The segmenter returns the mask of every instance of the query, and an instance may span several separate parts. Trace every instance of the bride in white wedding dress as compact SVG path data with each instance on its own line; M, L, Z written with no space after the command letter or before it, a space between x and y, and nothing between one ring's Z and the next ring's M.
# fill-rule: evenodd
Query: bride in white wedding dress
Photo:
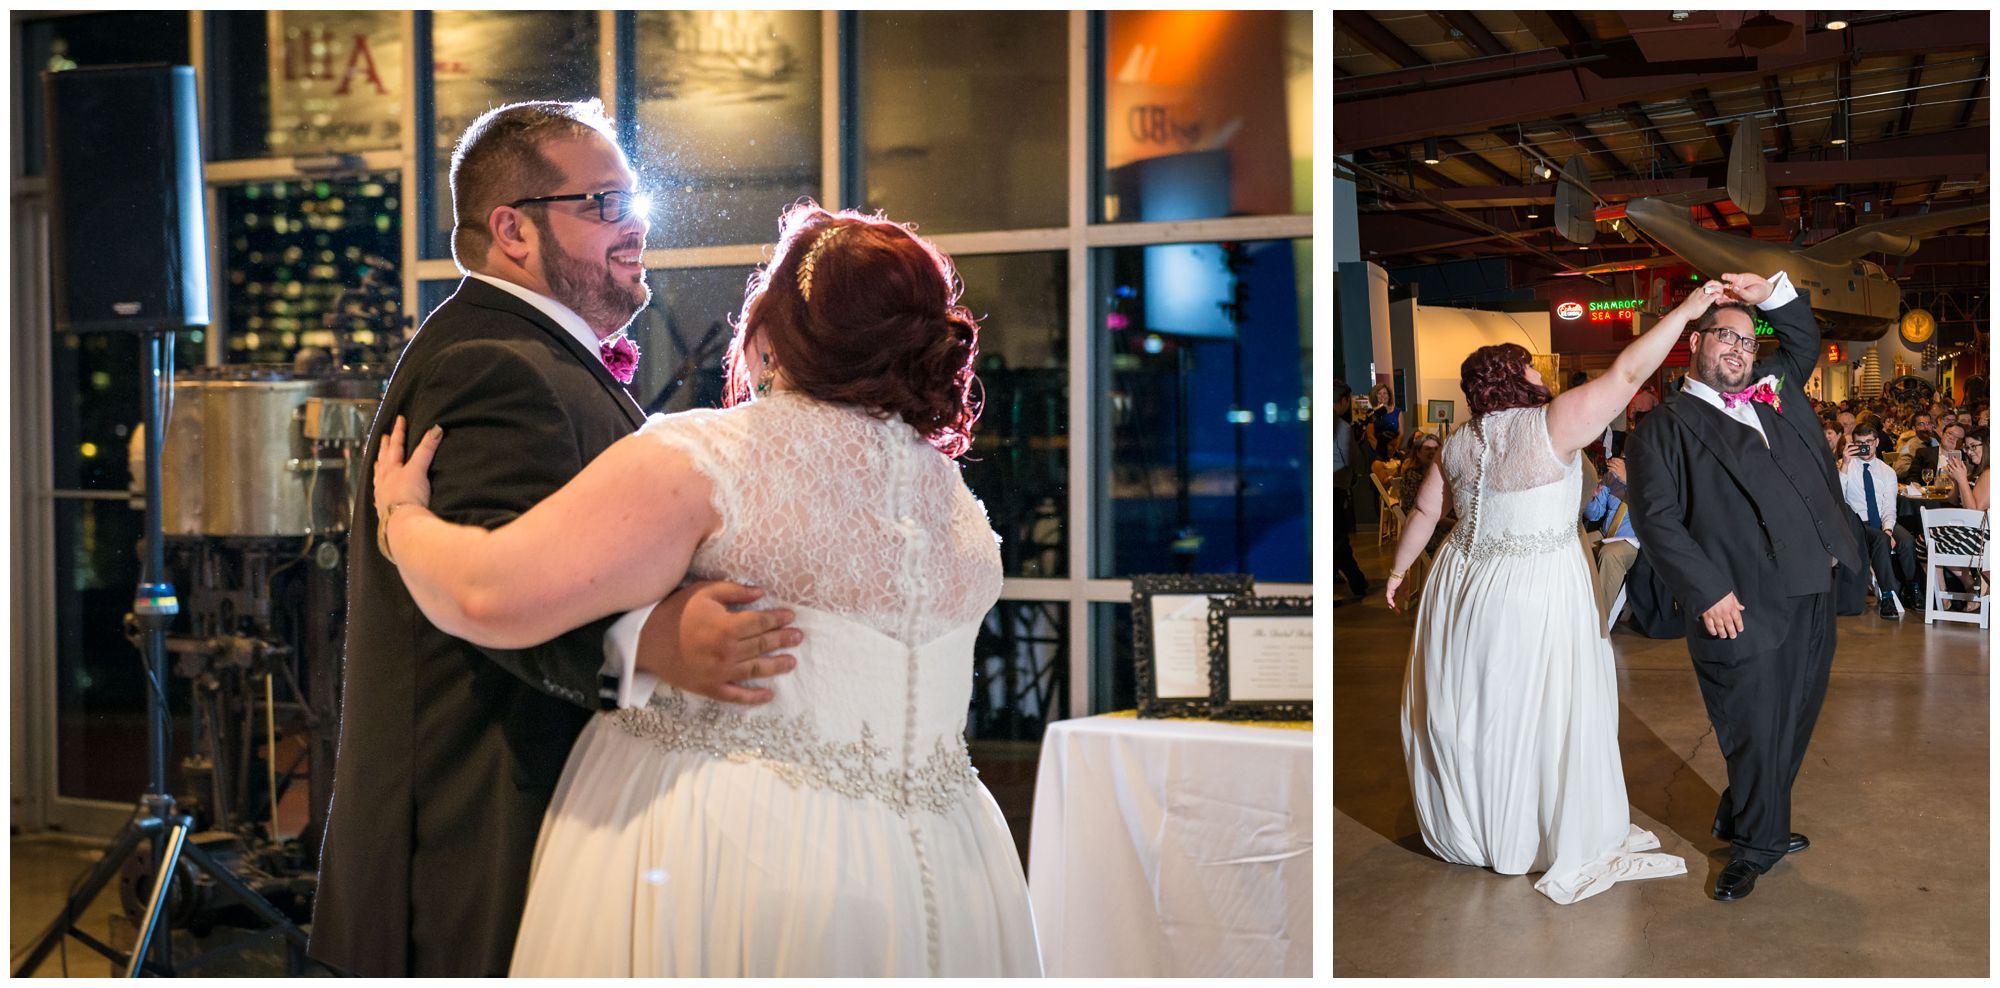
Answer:
M1393 608L1406 570L1425 547L1439 519L1455 504L1460 520L1435 556L1421 594L1403 696L1402 734L1422 838L1444 860L1513 875L1543 873L1535 888L1561 904L1598 894L1619 881L1684 874L1686 864L1676 855L1652 852L1659 840L1631 823L1617 737L1616 665L1602 625L1578 528L1581 449L1596 440L1668 354L1683 328L1722 296L1723 285L1710 281L1618 355L1609 371L1552 399L1524 348L1511 344L1483 347L1464 362L1461 383L1475 418L1450 436L1424 480L1399 542L1385 595Z
M804 206L789 211L774 259L751 285L730 357L732 408L654 417L535 509L495 531L448 524L426 511L424 473L442 436L427 435L403 465L400 422L378 459L376 492L389 548L420 607L444 630L488 646L519 646L661 598L685 577L739 580L795 611L803 635L795 673L772 684L776 699L761 708L715 702L662 687L645 708L598 714L576 744L543 825L511 973L526 976L1022 976L1042 973L1022 870L1006 822L969 763L964 737L977 632L1002 583L995 536L953 459L970 446L977 326L962 307L950 261L899 224Z

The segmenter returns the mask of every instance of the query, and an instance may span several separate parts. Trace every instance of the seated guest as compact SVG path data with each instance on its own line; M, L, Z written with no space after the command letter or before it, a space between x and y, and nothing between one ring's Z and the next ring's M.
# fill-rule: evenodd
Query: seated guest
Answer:
M1978 429L1966 437L1962 445L1963 457L1946 460L1941 473L1953 483L1955 506L1983 512L1990 511L1990 488L1984 455L1988 429ZM1945 571L1944 587L1954 592L1964 592L1972 586L1971 573L1964 570L1950 569ZM1986 541L1986 563L1982 568L1990 585L1991 537ZM1977 603L1965 604L1953 600L1945 605L1951 609L1977 608Z
M1953 483L1955 505L1981 511L1990 511L1990 496L1984 452L1987 440L1987 430L1982 428L1965 437L1961 445L1962 457L1947 459L1941 473Z
M1606 462L1606 472L1585 510L1588 521L1602 522L1603 540L1597 548L1597 591L1601 617L1607 624L1611 619L1611 608L1639 552L1639 543L1625 505L1626 487L1625 463L1623 457L1611 457Z
M1831 454L1838 464L1843 458L1844 448L1841 444L1842 432L1839 423L1830 416L1821 418L1823 435Z
M1906 474L1918 449L1927 446L1936 447L1937 441L1933 418L1927 413L1920 413L1916 416L1914 428L1900 439L1896 448L1893 465L1899 476Z
M1441 443L1436 436L1423 433L1412 435L1410 444L1390 489L1400 502L1407 505L1415 503L1415 495L1430 467L1435 463Z
M1939 426L1937 445L1931 446L1920 445L1915 448L1906 468L1897 470L1897 477L1903 482L1924 482L1924 471L1931 471L1934 478L1941 475L1940 465L1943 460L1958 459L1963 455L1958 448L1966 433L1962 425L1954 424Z
M1849 459L1840 472L1842 490L1849 507L1864 523L1865 549L1871 561L1879 591L1878 602L1882 617L1901 618L1904 609L1895 594L1913 578L1915 570L1914 542L1909 533L1896 523L1897 481L1893 470L1876 456L1880 438L1872 421L1857 423Z

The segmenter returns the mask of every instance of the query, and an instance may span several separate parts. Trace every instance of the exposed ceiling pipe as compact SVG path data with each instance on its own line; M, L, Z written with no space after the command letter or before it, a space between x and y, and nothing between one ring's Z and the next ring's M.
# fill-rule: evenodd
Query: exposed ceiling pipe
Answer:
M1576 267L1558 256L1521 238L1429 196L1420 190L1401 187L1368 167L1337 157L1332 160L1336 172L1346 171L1350 180L1365 178L1378 188L1390 191L1401 197L1419 199L1477 228L1502 238L1552 262L1561 268L1590 278L1602 284L1610 284L1602 277L1584 274L1584 269Z

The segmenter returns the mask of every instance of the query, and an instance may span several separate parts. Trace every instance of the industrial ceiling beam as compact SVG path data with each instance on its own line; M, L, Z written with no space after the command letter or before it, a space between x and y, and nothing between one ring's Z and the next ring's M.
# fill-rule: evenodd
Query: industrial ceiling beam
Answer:
M1779 138L1778 150L1781 158L1789 157L1794 147L1792 135L1786 114L1782 91L1779 86L1777 76L1773 74L1764 76L1764 93L1767 105L1774 112Z
M1612 177L1621 177L1631 170L1575 115L1566 115L1557 119L1557 123L1600 164L1610 169Z
M1907 93L1900 117L1893 127L1885 129L1884 137L1906 135L1910 132L1913 122L1925 60L1925 56L1919 53L1912 61L1906 83Z
M1626 118L1635 128L1648 135L1655 143L1655 156L1669 161L1673 160L1670 149L1673 145L1639 103L1635 102L1620 103L1620 108L1624 113Z
M1462 187L1462 183L1456 182L1414 157L1375 152L1370 159L1362 162L1383 173L1402 171L1407 175L1422 179L1441 189L1454 189Z
M1508 54L1510 50L1496 38L1472 12L1447 11L1433 13L1434 17L1441 19L1446 26L1457 31L1461 38L1481 56L1492 56Z
M1430 134L1471 132L1514 122L1593 112L1625 102L1676 95L1698 87L1711 87L1864 56L1908 55L1926 51L1963 49L1970 39L1984 39L1989 32L1987 11L1934 11L1809 35L1802 53L1733 60L1747 66L1747 71L1635 73L1633 65L1614 59L1569 58L1560 52L1545 51L1372 75L1363 87L1350 86L1335 94L1334 153L1405 142Z
M1515 207L1529 204L1550 205L1553 201L1555 184L1546 182L1527 185L1512 184L1431 191L1428 195L1439 204L1466 209L1477 207ZM1702 179L1639 179L1633 180L1593 182L1593 192L1607 199L1624 199L1680 193L1700 192L1710 188L1710 183ZM1426 208L1425 204L1411 203L1398 207L1397 212L1420 211Z
M1349 177L1354 180L1366 180L1379 190L1403 199L1429 202L1436 207L1463 217L1467 222L1502 236L1510 242L1519 244L1560 267L1582 274L1582 271L1556 255L1531 244L1512 233L1493 227L1450 206L1440 203L1423 191L1398 186L1388 181L1386 177L1364 165L1348 162L1336 157L1332 163L1337 177Z
M1440 141L1440 149L1454 160L1461 162L1479 171L1487 177L1501 184L1513 184L1519 180L1488 161L1481 155L1456 140L1446 139Z
M1595 40L1578 17L1572 11L1562 10L1550 10L1548 14L1549 19L1564 36L1570 45L1583 45Z
M1336 27L1347 31L1371 50L1404 68L1425 66L1429 64L1425 58L1369 14L1357 11L1335 11Z
M1847 160L1773 162L1767 164L1767 177L1773 184L1804 185L1837 184L1860 185L1885 181L1922 179L1936 176L1955 177L1974 177L1985 173L1988 167L1988 156L1983 153L1945 156L1887 158L1858 158Z
M1966 128L1970 123L1974 113L1981 101L1981 94L1987 90L1987 79L1990 57L1981 58L1974 76L1970 81L1969 90L1957 123L1958 128Z
M1702 122L1716 143L1718 150L1718 157L1726 158L1730 151L1729 134L1718 119L1722 116L1705 86L1694 90L1690 98L1704 118Z

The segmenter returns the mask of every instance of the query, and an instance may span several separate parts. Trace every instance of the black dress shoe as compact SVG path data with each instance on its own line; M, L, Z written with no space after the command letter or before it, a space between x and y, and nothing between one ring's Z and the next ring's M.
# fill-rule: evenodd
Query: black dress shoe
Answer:
M1891 594L1883 593L1880 598L1879 614L1882 618L1900 619L1903 613L1894 598Z
M1788 855L1802 851L1810 847L1810 841L1805 835L1798 833L1790 833L1788 837L1786 852ZM1733 842L1734 837L1723 832L1719 822L1712 826L1712 834L1716 837L1723 840Z
M1745 898L1753 891L1756 878L1765 871L1747 859L1735 859L1725 866L1716 881L1713 898L1719 901L1732 901Z

